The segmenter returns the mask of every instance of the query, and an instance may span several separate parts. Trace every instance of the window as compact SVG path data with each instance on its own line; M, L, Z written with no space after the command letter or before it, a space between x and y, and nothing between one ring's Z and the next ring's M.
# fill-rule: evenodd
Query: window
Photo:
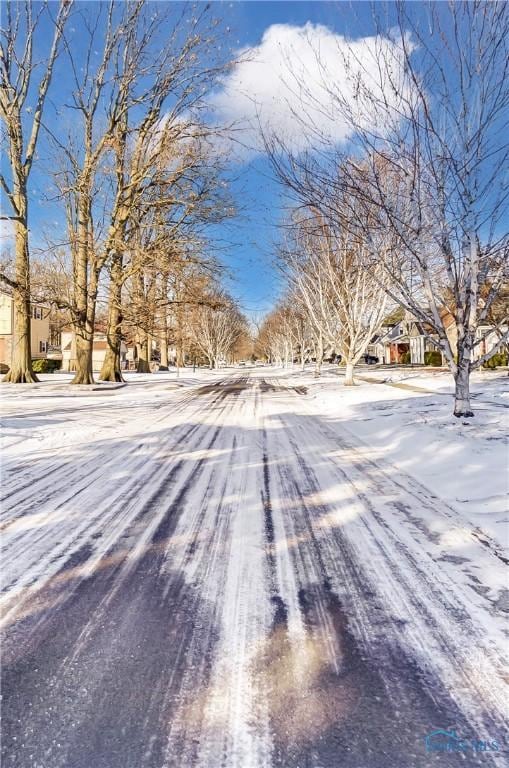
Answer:
M45 341L40 341L39 344L39 353L46 353L47 351L47 342Z
M43 312L41 307L34 306L32 313L34 319L42 319L43 315Z

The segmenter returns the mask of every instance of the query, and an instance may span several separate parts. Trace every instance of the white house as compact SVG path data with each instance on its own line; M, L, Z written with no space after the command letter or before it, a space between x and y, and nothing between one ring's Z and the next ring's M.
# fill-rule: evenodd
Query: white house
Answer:
M477 327L476 336L476 342L478 342L474 348L473 355L473 359L476 360L493 350L499 340L501 335L507 332L507 326L503 326L498 330L490 326L485 325Z
M69 328L64 328L61 332L62 362L62 370L67 371L73 370L72 361L75 357L75 336L73 330ZM96 332L94 336L92 355L92 369L95 373L100 371L108 348L107 336L103 333ZM122 340L120 351L121 363L126 360L127 348Z

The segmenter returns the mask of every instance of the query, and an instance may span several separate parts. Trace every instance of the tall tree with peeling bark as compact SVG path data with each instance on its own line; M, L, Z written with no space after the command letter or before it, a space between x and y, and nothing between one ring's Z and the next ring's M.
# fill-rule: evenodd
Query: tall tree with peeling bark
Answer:
M61 0L54 19L47 5L36 5L30 1L15 4L9 0L4 7L1 31L0 62L0 116L5 125L8 157L5 166L7 175L0 174L1 187L11 206L12 215L5 217L14 221L15 253L14 272L11 278L4 274L0 277L12 290L14 306L14 321L11 366L3 381L14 383L33 382L37 380L32 368L30 335L31 319L30 265L29 252L29 203L28 182L36 153L45 103L50 85L64 27L72 6L72 0ZM42 34L41 23L43 15L49 17L53 26L53 36L47 58L41 63L34 57L34 44Z
M126 259L129 251L127 242L136 227L153 227L156 241L168 242L168 231L173 228L176 240L180 236L177 231L188 227L190 217L198 218L203 214L205 197L210 208L212 196L218 183L219 152L213 157L208 141L218 129L201 121L200 112L206 107L206 97L229 65L228 59L217 53L217 22L207 8L198 13L187 11L175 23L165 43L166 54L157 57L152 49L155 29L149 25L140 35L138 28L131 29L125 44L122 68L132 74L124 83L121 129L114 139L115 173L115 196L110 218L109 231L104 248L109 267L109 305L108 348L100 376L101 380L118 381L122 379L119 362L122 287L133 268ZM153 63L143 65L144 60L153 58ZM139 95L141 77L144 95ZM158 19L158 26L164 21L164 15ZM158 229L164 230L164 237L159 235ZM162 263L166 254L162 251Z
M65 204L69 240L73 264L73 300L70 308L76 340L76 352L74 384L93 384L92 353L97 298L101 273L110 251L100 241L95 214L96 200L104 196L104 191L100 189L100 171L115 143L122 140L122 132L125 128L126 112L130 105L127 100L128 88L136 74L126 53L132 46L132 38L138 26L143 5L140 1L122 6L112 1L107 6L100 4L83 8L80 31L87 39L89 53L82 67L78 62L77 52L64 34L63 40L70 70L74 81L69 109L77 118L64 140L56 130L47 130L61 154L65 167L57 171L56 182ZM92 54L100 53L96 62Z
M203 107L203 96L224 66L226 54L214 45L217 23L209 6L178 9L167 4L153 5L138 1L130 3L113 2L86 6L81 11L80 31L86 36L88 53L83 66L73 42L64 38L66 55L74 81L70 102L61 109L70 114L70 128L64 136L58 127L48 130L66 166L56 172L57 185L67 207L70 248L73 256L74 298L71 309L76 335L76 373L73 384L89 384L93 382L91 366L96 302L103 270L109 265L110 302L109 306L108 351L101 377L110 380L120 379L119 360L122 285L125 280L125 257L129 231L142 220L143 202L159 207L169 204L167 200L156 200L146 192L161 184L162 157L168 155L167 146L179 147L182 158L187 155L186 143L196 139L198 113Z

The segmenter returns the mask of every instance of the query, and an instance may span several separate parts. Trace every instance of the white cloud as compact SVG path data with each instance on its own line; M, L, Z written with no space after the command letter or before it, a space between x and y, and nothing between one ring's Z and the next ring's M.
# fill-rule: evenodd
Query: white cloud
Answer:
M260 45L239 51L241 60L223 81L223 88L213 95L213 106L220 121L224 123L234 122L238 128L237 139L253 150L263 149L259 127L283 138L292 149L301 149L314 137L304 134L299 116L305 116L305 122L335 142L342 143L351 136L351 128L338 108L337 96L341 95L356 111L364 125L379 124L380 117L359 95L358 84L359 80L378 93L383 92L388 105L391 109L398 106L404 85L401 48L389 39L375 36L349 40L324 26L308 23L302 27L280 24L270 26L265 32ZM381 56L390 67L391 72L390 81L385 75L383 83L380 67Z

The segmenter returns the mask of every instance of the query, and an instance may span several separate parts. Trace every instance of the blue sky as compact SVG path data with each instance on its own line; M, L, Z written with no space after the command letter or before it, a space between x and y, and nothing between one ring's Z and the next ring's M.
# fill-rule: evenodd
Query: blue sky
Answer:
M281 219L282 203L279 190L263 153L246 154L236 161L234 172L233 194L240 201L241 213L238 219L216 235L231 244L223 250L222 257L230 272L229 288L238 299L247 315L256 316L270 309L282 288L278 274L273 264L275 243L278 236L278 224ZM373 33L370 3L306 2L215 2L212 7L216 15L224 19L230 28L228 45L235 49L257 48L274 25L281 25L280 32L288 28L302 28L305 24L321 25L332 33L358 39ZM31 236L35 245L40 244L42 230L56 225L57 217L62 223L62 214L55 205L43 200L44 191L48 189L48 172L53 161L44 139L41 135L39 164L35 167L30 185L31 195ZM58 61L45 117L49 125L57 127L65 117L54 112L54 106L70 84L69 73L62 61ZM225 118L230 118L232 109L234 118L242 117L242 102L233 92L228 95ZM274 47L266 46L259 49L262 57L274 55ZM264 77L271 79L271 65L269 60ZM78 45L79 30L74 31L73 45ZM263 90L259 96L263 100L267 95ZM237 100L239 105L236 114L234 104Z
M229 228L238 243L225 254L225 261L231 266L234 276L230 289L238 298L248 314L255 315L268 311L281 291L281 284L277 269L273 266L274 256L274 245L278 237L278 223L281 219L283 203L279 188L272 176L271 169L262 154L248 161L236 186L246 209L241 221L236 222L234 232ZM354 37L369 35L372 31L370 3L306 2L290 2L220 2L215 5L220 5L232 28L232 37L239 47L259 45L264 33L273 24L285 24L302 27L308 22L324 25L335 32Z

